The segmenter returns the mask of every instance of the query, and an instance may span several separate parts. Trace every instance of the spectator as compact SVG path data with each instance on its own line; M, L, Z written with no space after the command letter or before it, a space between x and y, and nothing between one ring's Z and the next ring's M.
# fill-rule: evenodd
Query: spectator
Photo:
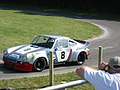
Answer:
M120 57L116 56L111 58L110 59L108 63L102 62L100 63L99 70L97 69L86 66L82 66L76 69L76 71L77 75L84 78L89 82L95 87L95 90L120 90Z

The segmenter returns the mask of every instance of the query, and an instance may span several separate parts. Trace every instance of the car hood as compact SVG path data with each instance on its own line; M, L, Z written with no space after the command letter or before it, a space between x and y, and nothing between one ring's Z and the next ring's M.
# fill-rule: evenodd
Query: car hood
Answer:
M34 46L30 44L26 44L28 45L22 45L16 48L17 47L13 47L14 50L11 52L12 53L25 54L27 54L39 51L41 51L47 49L43 47L39 47L34 45ZM14 49L14 48L15 48L16 49Z

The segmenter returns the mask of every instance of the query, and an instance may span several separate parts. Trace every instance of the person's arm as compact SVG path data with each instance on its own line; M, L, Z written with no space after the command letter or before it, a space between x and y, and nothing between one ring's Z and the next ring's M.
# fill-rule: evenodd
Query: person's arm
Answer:
M98 66L99 70L105 70L105 67L109 64L107 63L103 61L102 61L99 66L99 68Z
M82 67L78 67L76 70L77 75L81 77L84 77L84 73L85 69L86 68L90 70L97 70L97 69L86 66L80 66ZM105 67L109 64L103 61L102 63L101 61L99 68L98 66L99 70L105 70Z
M84 78L84 75L85 69L95 70L96 72L97 69L86 66L80 66L82 67L78 67L76 70L76 74L79 76Z

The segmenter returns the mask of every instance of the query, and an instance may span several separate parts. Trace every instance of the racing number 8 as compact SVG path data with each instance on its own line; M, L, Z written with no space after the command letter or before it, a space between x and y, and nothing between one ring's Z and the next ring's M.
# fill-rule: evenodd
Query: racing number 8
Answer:
M64 59L65 57L65 52L63 52L65 51L61 52L61 59Z

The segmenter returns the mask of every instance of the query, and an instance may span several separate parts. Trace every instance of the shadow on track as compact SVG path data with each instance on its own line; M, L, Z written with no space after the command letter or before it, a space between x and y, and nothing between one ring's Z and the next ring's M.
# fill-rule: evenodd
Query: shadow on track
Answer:
M24 73L21 71L16 71L11 69L5 68L4 69L4 64L2 63L0 63L0 72L3 73Z

